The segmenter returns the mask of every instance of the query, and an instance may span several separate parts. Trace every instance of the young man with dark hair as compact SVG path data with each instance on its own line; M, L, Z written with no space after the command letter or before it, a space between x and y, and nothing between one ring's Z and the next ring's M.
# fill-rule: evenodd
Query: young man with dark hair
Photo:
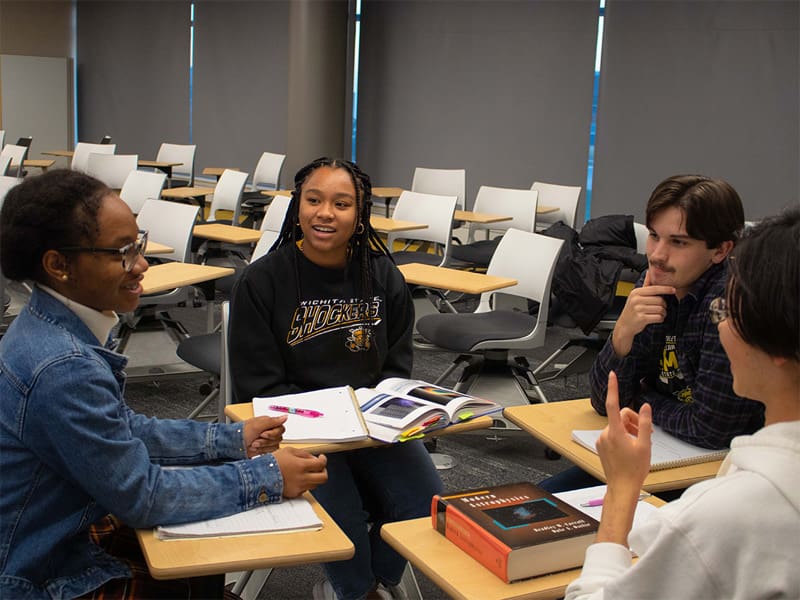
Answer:
M720 343L718 331L707 315L713 299L723 294L727 269L727 260L744 225L744 216L741 201L735 190L726 182L697 175L677 175L660 182L651 195L646 210L648 270L628 298L611 336L595 361L590 375L592 404L599 414L605 414L608 373L613 370L618 376L621 407L628 406L636 410L646 401L652 406L654 423L680 439L707 448L727 448L733 437L754 432L764 424L763 405L734 394L729 362Z

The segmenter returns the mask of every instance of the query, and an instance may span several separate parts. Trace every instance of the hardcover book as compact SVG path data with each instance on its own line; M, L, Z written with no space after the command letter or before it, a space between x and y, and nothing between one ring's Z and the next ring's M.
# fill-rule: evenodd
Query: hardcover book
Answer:
M599 522L532 483L523 482L469 490L458 493L432 497L432 526L465 552L507 583L536 576L574 568L582 564L586 548L594 541Z

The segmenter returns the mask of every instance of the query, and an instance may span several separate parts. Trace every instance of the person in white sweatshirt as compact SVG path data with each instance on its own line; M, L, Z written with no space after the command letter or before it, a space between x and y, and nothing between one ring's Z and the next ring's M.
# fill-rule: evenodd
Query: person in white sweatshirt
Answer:
M619 408L616 376L611 372L606 402L609 423L597 444L608 485L596 541L587 551L581 575L567 587L566 600L593 599L696 598L706 600L766 598L800 598L800 305L800 209L794 208L754 226L733 253L725 298L717 298L710 306L711 319L718 325L721 342L729 358L735 394L762 402L765 406L765 426L753 434L735 438L716 478L691 486L680 498L662 507L651 520L631 531L632 521L640 489L649 469L652 414L647 403L637 412ZM632 564L630 548L640 559Z

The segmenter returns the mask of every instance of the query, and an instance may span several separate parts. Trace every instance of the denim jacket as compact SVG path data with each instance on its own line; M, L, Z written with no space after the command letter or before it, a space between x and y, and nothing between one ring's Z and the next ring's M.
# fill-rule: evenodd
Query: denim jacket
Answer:
M100 551L88 538L89 525L110 512L135 528L219 517L281 499L283 482L278 465L270 453L254 459L182 469L162 469L161 465L185 465L244 458L242 424L212 424L186 420L159 420L134 413L123 401L125 357L101 345L81 319L58 300L38 288L0 342L0 598L71 598L89 592L111 579L131 576L126 564Z

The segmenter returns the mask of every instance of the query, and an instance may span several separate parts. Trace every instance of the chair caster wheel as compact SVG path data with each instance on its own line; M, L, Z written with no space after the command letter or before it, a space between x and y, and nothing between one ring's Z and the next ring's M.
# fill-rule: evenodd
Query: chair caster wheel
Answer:
M546 448L544 453L545 457L549 460L557 460L561 458L561 455L557 452L549 448Z
M202 395L206 396L211 393L212 389L213 389L211 385L212 384L205 383L207 384L201 384L199 387L199 391Z

